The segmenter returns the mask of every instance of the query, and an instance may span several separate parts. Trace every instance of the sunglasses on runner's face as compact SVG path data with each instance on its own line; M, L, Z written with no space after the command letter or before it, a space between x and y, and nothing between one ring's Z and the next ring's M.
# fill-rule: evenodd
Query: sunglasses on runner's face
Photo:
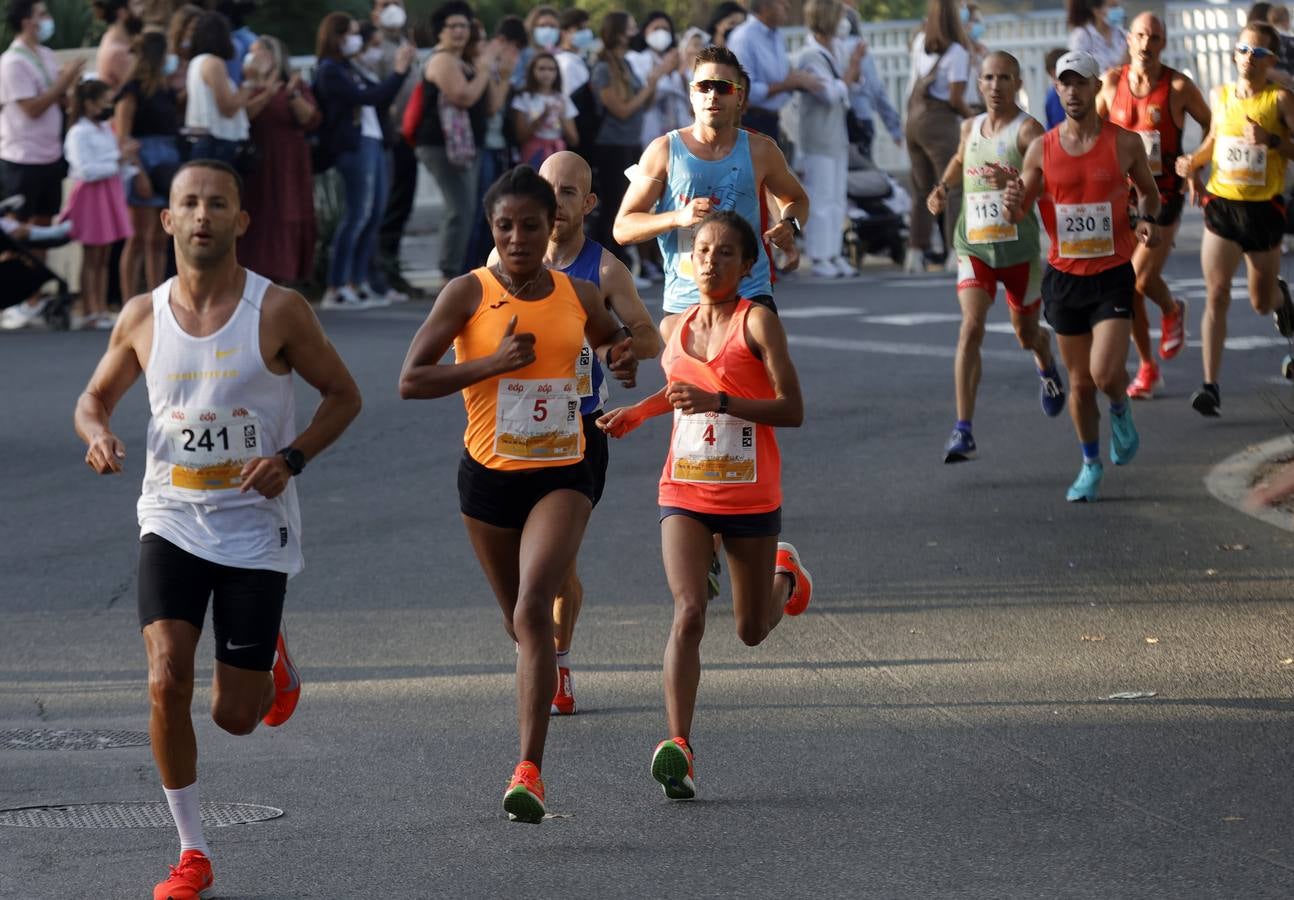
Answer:
M702 93L714 93L720 95L728 95L743 89L742 85L736 82L717 79L707 79L691 82L692 89Z
M1273 56L1273 51L1267 48L1254 46L1244 43L1237 43L1235 46L1235 52L1241 55L1251 55L1256 59L1261 59Z

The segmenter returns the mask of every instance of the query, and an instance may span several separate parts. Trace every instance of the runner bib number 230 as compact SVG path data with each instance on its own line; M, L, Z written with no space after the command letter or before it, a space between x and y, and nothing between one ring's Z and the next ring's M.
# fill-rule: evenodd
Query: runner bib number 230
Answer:
M1112 208L1109 202L1083 204L1056 204L1056 226L1060 257L1075 259L1104 257L1113 255L1115 251L1112 218Z

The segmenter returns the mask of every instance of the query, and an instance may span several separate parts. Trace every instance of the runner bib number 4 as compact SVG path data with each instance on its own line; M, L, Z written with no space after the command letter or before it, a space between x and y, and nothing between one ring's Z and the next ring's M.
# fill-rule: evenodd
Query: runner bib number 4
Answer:
M581 458L580 438L581 427L579 394L575 380L539 380L501 379L498 387L495 429L495 453L506 458L524 460L577 460Z
M725 414L714 413L684 414L676 410L672 443L672 480L684 482L719 484L755 482L757 478L757 456L756 429L753 423Z
M1005 214L1004 191L995 191L972 192L965 195L966 213L966 236L969 243L984 244L1014 241L1018 239L1018 229L1016 225L1007 221Z
M1060 257L1074 259L1106 257L1115 253L1112 219L1112 208L1109 202L1084 204L1056 204L1056 226Z
M1214 157L1218 170L1218 179L1221 184L1240 186L1261 186L1266 184L1267 148L1261 145L1250 143L1237 136L1221 136L1217 138L1218 148Z
M244 409L176 409L172 409L166 421L167 459L171 467L171 483L173 487L191 490L208 491L238 488L242 483L242 469L249 460L266 454L262 444L261 423Z

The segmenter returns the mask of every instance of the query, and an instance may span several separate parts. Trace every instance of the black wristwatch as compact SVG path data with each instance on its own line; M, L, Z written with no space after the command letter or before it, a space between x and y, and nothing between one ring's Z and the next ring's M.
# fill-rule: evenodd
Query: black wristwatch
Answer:
M801 234L801 226L797 218L793 216L788 216L780 220L784 223L789 224L793 231L793 234L798 238Z
M729 397L727 393L722 391L717 392L718 404L717 412L720 414L727 414L729 403Z
M278 451L278 455L282 457L291 472L293 476L299 475L304 470L306 463L306 459L304 453L296 448L289 446Z
M1282 139L1279 134L1273 133L1269 133L1267 141L1267 146L1271 149L1275 149L1279 147L1282 141Z

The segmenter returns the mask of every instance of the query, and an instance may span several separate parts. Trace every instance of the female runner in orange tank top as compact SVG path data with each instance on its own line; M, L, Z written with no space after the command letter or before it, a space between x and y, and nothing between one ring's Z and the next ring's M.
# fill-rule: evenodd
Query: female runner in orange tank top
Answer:
M610 315L595 285L546 269L543 259L555 217L556 201L552 187L529 166L507 171L487 192L484 203L499 259L494 267L477 269L448 283L412 342L401 373L400 396L427 400L462 391L468 414L465 452L459 471L460 505L469 539L502 610L506 630L518 646L517 677L520 759L504 797L504 808L514 820L538 823L544 817L544 793L540 770L556 680L552 602L574 561L592 508L593 478L584 461L576 367L585 336L613 377L632 388L637 365L626 333ZM441 362L452 343L456 359Z
M667 578L674 600L674 616L664 659L666 709L671 738L657 745L650 769L669 799L686 800L696 796L690 735L700 674L700 645L705 628L713 534L721 535L728 562L738 636L749 646L759 645L786 614L797 615L808 605L813 585L793 545L778 542L781 519L780 459L773 427L798 427L804 418L800 387L781 323L776 314L737 295L738 287L756 259L757 236L747 221L730 211L710 213L696 229L692 259L701 302L687 312L664 317L660 327L666 346L662 359L667 387L634 406L615 409L600 418L597 425L613 437L622 437L655 415L675 414L670 449L660 483L662 550Z

